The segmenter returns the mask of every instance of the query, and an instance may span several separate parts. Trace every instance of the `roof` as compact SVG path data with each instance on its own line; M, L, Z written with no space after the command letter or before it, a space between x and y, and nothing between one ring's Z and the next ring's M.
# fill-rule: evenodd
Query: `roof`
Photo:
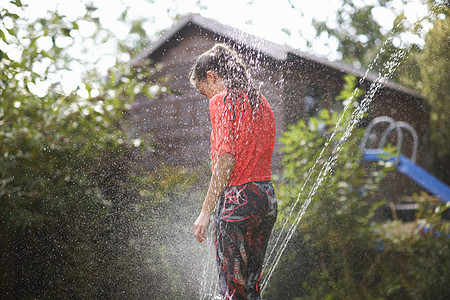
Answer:
M206 18L197 14L190 13L186 15L162 34L161 38L152 43L131 60L129 64L136 65L142 60L149 57L153 54L164 48L165 44L167 43L185 28L194 25L212 32L222 37L243 45L248 48L264 54L278 61L286 61L292 56L312 61L317 63L345 73L351 73L361 78L364 78L371 82L380 81L380 76L372 72L354 68L353 66L337 61L332 61L309 54L288 46L281 45L268 41L235 28L218 22L212 19ZM383 85L400 92L405 93L417 98L424 99L422 95L414 90L388 80L384 81Z

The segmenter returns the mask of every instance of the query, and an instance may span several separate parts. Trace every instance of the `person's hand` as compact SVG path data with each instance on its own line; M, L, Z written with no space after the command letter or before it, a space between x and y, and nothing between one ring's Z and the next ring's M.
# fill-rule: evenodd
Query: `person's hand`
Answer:
M204 241L206 239L205 234L206 230L208 227L210 220L208 215L206 214L200 213L200 214L194 224L194 235L196 238L200 243Z

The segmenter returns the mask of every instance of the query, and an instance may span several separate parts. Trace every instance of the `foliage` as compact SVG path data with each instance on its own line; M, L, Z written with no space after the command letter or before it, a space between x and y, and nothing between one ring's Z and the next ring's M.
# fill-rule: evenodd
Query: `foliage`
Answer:
M140 249L134 249L132 241L139 237L136 221L152 225L142 212L181 194L180 190L189 185L191 176L182 170L168 168L143 172L133 164L133 153L150 146L139 139L133 140L127 135L127 115L136 94L141 93L152 96L147 86L141 82L142 77L152 73L152 69L134 68L127 65L117 65L106 78L92 72L76 90L69 94L64 93L57 81L49 86L43 94L35 89L45 85L55 76L69 70L75 61L69 52L79 31L78 22L91 22L97 29L95 38L102 30L96 19L90 16L91 6L85 16L75 21L53 12L28 23L6 8L0 10L0 90L0 181L0 219L2 279L0 289L3 299L92 299L149 298L161 291L170 298L171 290L163 283L172 280L161 270L150 269ZM152 257L156 262L160 256L157 245L153 245ZM45 50L39 45L44 38L52 45ZM20 1L13 1L18 11L23 8ZM66 48L59 45L62 38L67 42ZM153 183L145 188L142 183ZM151 289L147 288L151 280Z
M439 177L449 183L450 173L449 174L450 162L450 149L449 145L450 137L450 120L449 116L450 106L450 97L448 92L450 89L450 70L449 66L450 48L450 8L442 7L442 18L437 20L432 28L428 32L425 38L425 46L422 53L418 57L420 68L420 72L422 79L422 91L427 99L429 104L432 133L431 137L434 148L436 169Z
M342 55L343 60L351 63L358 61L363 67L367 67L375 57L376 51L385 39L384 35L381 30L381 26L375 21L371 11L375 6L374 4L361 7L354 3L357 1L343 0L341 8L337 9L336 16L337 26L331 26L325 21L320 21L314 20L313 24L317 31L317 37L324 32L331 36L335 37L339 41L338 50ZM385 5L387 1L381 1L380 5Z
M124 53L128 53L130 58L134 57L139 54L142 50L150 44L150 40L144 28L145 24L148 20L143 18L128 20L129 7L122 13L120 18L122 22L131 22L131 27L128 35L126 40L119 42L118 47L120 51Z
M355 5L356 1L348 0L337 13L340 26L336 28L331 28L324 23L315 23L319 33L325 31L339 39L340 43L339 49L342 53L345 61L352 62L359 61L363 67L368 67L378 54L377 61L381 62L386 61L395 51L401 51L402 46L397 47L392 43L397 37L400 41L403 36L414 36L425 41L423 46L412 42L406 49L408 53L392 79L404 85L421 92L427 100L427 105L430 112L431 128L431 137L433 148L436 176L447 183L450 183L450 149L449 145L450 137L450 126L449 121L450 102L448 94L450 78L448 65L449 59L449 25L450 8L439 1L422 1L428 5L429 15L413 24L409 24L403 13L399 12L391 32L383 33L375 22L361 22L362 19L370 20L372 8L376 5L369 5L359 6ZM361 33L372 38L361 49L357 48L360 43L357 40ZM378 3L387 8L392 7L392 1L382 1ZM432 27L423 35L428 24ZM381 64L374 64L374 71L377 71L376 66ZM384 44L382 52L380 46L383 42ZM384 43L390 38L390 43Z
M401 295L402 299L448 299L450 295L447 279L450 274L450 225L448 221L449 205L423 192L419 195L412 195L420 207L416 215L416 220L409 224L396 221L388 222L377 227L379 234L383 239L383 250L380 254L380 264L375 272L379 272L378 277L385 287L385 293L389 292L395 295Z
M380 219L378 208L384 203L376 196L381 181L386 173L392 169L392 164L382 163L377 166L361 164L361 152L358 146L363 129L356 129L344 144L332 172L325 177L317 192L312 199L275 273L265 296L270 299L445 299L448 295L443 291L446 287L444 280L448 275L449 243L447 235L449 223L443 223L440 215L430 214L425 218L434 222L432 227L443 234L436 238L429 234L420 238L415 230L407 239L400 239L387 228L399 228L399 222L375 223L375 219ZM283 174L277 185L277 195L279 202L280 220L285 220L286 214L290 212L300 191L300 202L295 210L306 201L307 196L318 177L320 170L332 156L332 148L337 145L351 114L350 110L345 112L342 121L338 122L338 116L323 110L317 118L312 118L307 122L301 121L283 133ZM352 94L354 79L347 78L347 84L340 96L341 100L347 98ZM324 148L334 128L337 123L338 134L331 141L330 146ZM446 260L442 268L435 265L442 260ZM322 158L318 160L318 154L324 151ZM305 181L310 177L310 181L305 186ZM436 286L430 286L430 282L435 282ZM290 223L295 222L291 216ZM424 208L430 207L424 203Z
M338 40L338 52L343 56L341 60L374 72L379 72L379 68L396 52L403 51L408 53L391 79L421 92L423 80L427 79L420 70L423 67L428 68L419 57L423 53L428 51L421 42L429 24L437 26L436 22L441 14L448 14L448 7L438 1L421 0L417 2L428 6L428 16L413 22L406 17L405 12L400 9L408 5L408 1L379 0L366 3L354 0L342 0L342 5L336 12L336 20L332 22L328 20L324 21L313 21L317 36L325 34L330 39ZM383 28L374 18L374 9L385 9L395 16L391 29ZM446 61L447 54L434 52L439 57ZM432 42L428 40L426 44Z
M336 12L336 21L337 25L329 21L314 21L313 24L317 32L317 36L326 33L329 39L333 38L339 42L338 51L342 56L342 60L358 67L362 67L374 72L380 72L379 68L395 53L401 51L407 54L390 79L418 91L426 97L430 112L432 131L431 135L434 151L436 174L440 179L449 183L450 156L449 151L449 129L448 111L450 110L448 98L448 82L450 82L448 71L449 43L448 39L449 17L450 8L441 1L419 1L428 6L428 15L414 23L407 19L404 13L396 8L401 3L406 6L408 1L379 0L368 4L354 0L342 0L342 6ZM383 8L389 10L396 16L391 29L387 31L378 24L374 18L373 10ZM420 41L424 41L423 45Z
M316 28L317 36L326 33L329 38L334 37L338 42L338 52L340 52L344 61L354 64L359 67L368 68L376 57L381 61L387 61L391 54L399 49L399 45L395 46L391 43L386 43L389 34L393 37L399 37L401 33L406 30L408 24L404 24L406 18L400 12L394 22L391 32L387 34L386 30L375 20L373 12L374 8L384 7L394 12L393 0L380 0L366 4L359 1L349 0L342 0L342 5L336 12L336 24L329 21L320 21L314 20L312 25ZM379 50L382 44L385 51L381 52ZM377 72L375 64L373 71Z

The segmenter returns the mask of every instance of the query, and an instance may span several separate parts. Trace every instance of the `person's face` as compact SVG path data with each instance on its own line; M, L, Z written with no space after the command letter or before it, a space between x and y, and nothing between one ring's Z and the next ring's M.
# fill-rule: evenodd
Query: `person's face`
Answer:
M198 89L201 94L206 96L209 98L211 98L225 89L224 81L223 80L217 73L210 71L207 72L207 77L205 80L201 81L196 84L196 88Z

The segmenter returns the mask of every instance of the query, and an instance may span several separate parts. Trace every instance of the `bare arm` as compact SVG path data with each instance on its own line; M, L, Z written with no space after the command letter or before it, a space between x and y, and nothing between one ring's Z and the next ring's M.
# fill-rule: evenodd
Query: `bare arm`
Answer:
M230 153L225 153L220 155L214 169L211 179L208 191L203 204L202 210L200 214L194 224L194 234L198 241L201 242L205 239L205 233L207 228L209 224L209 219L210 215L214 208L221 194L222 194L233 171L234 170L235 162L234 156Z

